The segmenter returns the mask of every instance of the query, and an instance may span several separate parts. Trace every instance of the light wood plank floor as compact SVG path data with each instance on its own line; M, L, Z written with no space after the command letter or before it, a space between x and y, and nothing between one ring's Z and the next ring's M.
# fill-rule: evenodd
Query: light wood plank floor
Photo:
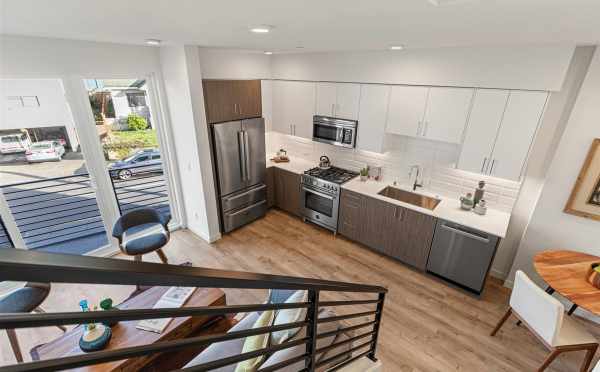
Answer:
M213 244L208 244L188 231L175 232L165 252L173 264L191 261L196 266L299 276L382 285L390 289L386 301L378 355L388 372L405 371L533 371L541 364L547 352L537 340L522 327L517 327L514 321L509 321L495 338L489 336L490 331L506 309L509 293L498 281L490 280L482 298L475 298L436 279L411 269L400 263L317 227L306 224L280 211L273 210L263 219L238 230ZM132 287L63 285L58 283L43 306L50 311L77 310L77 303L84 296L94 301L110 295L117 303L131 293ZM18 330L23 351L60 335L58 329L45 328L32 330ZM584 353L577 352L562 354L548 370L555 372L578 371ZM244 291L227 289L227 299L230 304L250 303L264 300L267 291ZM0 334L1 364L15 363L5 333ZM578 318L589 329L600 339L600 327ZM155 255L149 255L145 260L159 261ZM344 298L357 298L356 295L343 295ZM325 295L326 300L337 296Z

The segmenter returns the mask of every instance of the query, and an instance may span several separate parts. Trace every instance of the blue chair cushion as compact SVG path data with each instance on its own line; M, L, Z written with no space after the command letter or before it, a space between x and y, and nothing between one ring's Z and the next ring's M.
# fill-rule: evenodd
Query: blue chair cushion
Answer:
M169 241L169 235L161 223L145 223L124 230L121 246L125 253L131 255L139 255L151 252L161 248Z
M0 299L0 313L28 313L40 306L47 296L49 292L48 289L32 287L24 287L19 289L18 289L11 293Z

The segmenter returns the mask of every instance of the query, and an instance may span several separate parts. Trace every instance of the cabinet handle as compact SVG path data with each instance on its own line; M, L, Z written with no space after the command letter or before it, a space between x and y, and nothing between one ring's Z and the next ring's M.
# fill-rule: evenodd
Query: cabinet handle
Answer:
M242 115L242 106L238 104L239 112L240 115Z
M481 169L480 173L484 173L485 166L487 161L487 157L484 157L483 163Z
M296 134L296 126L294 123L293 128L293 133L295 137Z
M237 104L234 104L234 112L237 113L238 113L237 108Z
M290 124L290 135L293 135L293 126L294 125Z
M425 120L424 125L422 136L424 136L424 138L427 134L428 128L428 121L426 121Z
M332 104L331 107L331 116L335 117L335 104Z
M415 135L420 136L421 134L422 121L418 121L417 134Z
M495 163L496 163L496 159L493 159L491 165L490 169L489 174L492 175Z

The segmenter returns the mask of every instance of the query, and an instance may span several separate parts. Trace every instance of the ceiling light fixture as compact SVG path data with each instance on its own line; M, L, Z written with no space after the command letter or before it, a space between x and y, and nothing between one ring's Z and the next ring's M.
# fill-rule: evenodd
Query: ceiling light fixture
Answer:
M157 39L146 39L145 42L147 45L156 46L160 45L161 44L161 40Z
M250 28L250 31L254 33L269 33L273 28L273 26L265 25L261 25L259 26L255 26Z
M267 55L271 55L274 53L270 51L265 51L264 54Z
M392 50L403 50L404 48L404 46L400 45L393 45L395 46L391 46L387 49Z

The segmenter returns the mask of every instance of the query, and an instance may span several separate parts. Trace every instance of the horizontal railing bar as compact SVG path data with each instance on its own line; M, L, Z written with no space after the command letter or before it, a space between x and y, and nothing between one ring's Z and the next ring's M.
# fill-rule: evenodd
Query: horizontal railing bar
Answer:
M257 372L270 372L278 370L290 365L291 365L300 361L306 360L309 356L308 354L302 354L302 355L277 363L268 367L258 369Z
M364 312L345 315L323 318L319 318L317 322L319 323L323 323L342 320L365 316L373 315L377 313L377 311L367 311L369 312Z
M1 188L5 188L23 185L41 183L51 181L62 180L71 178L82 177L86 177L90 178L88 173L80 173L80 174L65 176L60 177L56 177L40 180L28 181L22 182L3 185L2 184Z
M98 233L105 232L105 228L103 224L102 225L86 229L68 232L63 234L45 234L48 235L52 235L46 237L33 239L27 238L24 239L28 245L29 248L32 248L31 244L49 241L67 241L72 239L67 237L75 236L78 237L93 235ZM64 238L62 239L56 240L59 238Z
M254 351L216 360L198 365L185 368L179 371L192 372L213 370L224 366L270 353L307 343L310 339L306 337L301 339L286 342L278 345L272 346Z
M66 183L55 184L36 188L26 189L15 189L8 191L6 189L2 190L9 205L14 201L35 197L54 194L60 192L65 192L83 189L88 189L92 188L91 182L88 178L87 180L77 181ZM55 187L61 191L49 190L47 190ZM20 194L15 196L14 194Z
M156 174L152 175L138 176L134 178L126 180L114 180L115 189L124 189L158 183L159 184L165 184L165 178L163 174ZM153 179L148 181L143 180ZM138 182L142 180L144 182Z
M122 206L127 205L133 205L137 204L151 201L159 199L167 199L167 195L145 195L145 196L138 199L134 201L125 202L125 200L117 198L121 204Z
M346 351L344 351L326 359L320 361L316 364L316 368L321 366L326 365L346 354L350 355L354 352L362 348L371 344L372 340L369 341L354 347Z
M319 302L319 307L338 306L354 305L379 303L379 299L375 299L373 300L366 300L344 301L331 301Z
M20 313L0 314L0 329L12 329L64 325L97 322L128 321L146 319L154 319L174 317L194 316L217 315L272 310L304 308L308 307L310 303L302 303L264 304L235 305L173 308L145 309L110 310L104 311L74 312L46 313Z
M28 221L27 223L23 223L24 220L32 219L36 216L28 217L24 217L17 221L17 223L20 228L22 227L45 222L52 221L56 219L77 216L83 213L93 213L98 212L99 217L99 209L97 205L92 205L82 208L87 210L76 212L76 213L64 215L64 216L38 220L34 222ZM60 214L60 212L52 212L51 214ZM75 210L72 209L68 211Z
M63 189L55 191L47 192L40 193L36 195L30 195L11 199L7 199L7 203L10 208L13 208L33 204L41 203L66 197L74 197L91 193L95 191L89 186L84 186L71 189ZM56 196L61 194L61 197ZM21 204L20 201L25 201ZM12 203L14 202L20 202L18 203Z
M340 369L345 366L350 364L355 361L371 353L371 350L366 350L368 351L363 352L344 361L334 366L327 370L327 372L332 372Z
M166 184L162 184L162 185L151 188L147 188L138 190L134 190L127 188L120 189L117 193L118 198L121 199L130 198L144 195L149 194L156 194L166 192L167 190Z
M56 229L62 230L83 225L86 225L97 222L102 223L101 215L96 215L98 216L86 217L77 219L73 219L65 222L61 222L54 224L48 224L32 229L27 230L23 229L20 229L23 237L26 238L31 237L50 232L56 231ZM35 234L27 234L33 232Z
M290 325L283 327L276 326L255 328L239 331L209 335L159 342L152 344L123 348L114 350L98 351L85 354L81 354L59 358L24 363L6 367L0 367L0 372L15 372L48 371L62 370L69 369L119 360L159 353L168 352L195 346L199 346L271 332L271 329L278 328L282 330L297 327ZM265 353L272 352L268 348ZM280 348L283 349L294 345Z
M373 320L375 321L371 321L357 325L347 327L338 329L338 330L327 332L320 334L317 335L317 338L323 338L335 335L358 329L368 327L366 326L371 326L377 323L377 321Z
M315 353L319 354L322 353L335 349L335 348L348 343L370 336L374 335L376 333L375 331L371 331L366 333L343 340L321 348L316 350Z
M73 204L80 204L79 206L67 208L62 208L56 211L48 212L49 213L59 213L63 211L77 210L82 207L87 207L95 205L97 206L97 200L94 196L94 198L88 198L81 200L72 201L65 203L58 204L47 207L35 209L29 209L21 211L12 212L13 215L15 215L34 212L38 210L47 210ZM15 217L15 219L20 219L29 218L31 217Z
M159 167L161 172L162 170L162 163L158 162L160 163L150 164L134 165L122 166L121 167L112 169L106 168L110 171L116 171L126 169L134 169L147 167L149 168L153 167L157 169L158 172Z
M379 286L340 282L317 279L214 269L145 262L134 262L116 259L29 251L22 249L12 249L5 252L0 256L0 280L19 281L43 281L59 283L108 284L158 286L182 286L216 288L267 289L316 289L328 291L357 292L369 292L380 293L387 292L386 288Z
M49 231L41 231L34 234L22 234L24 239L28 241L35 242L68 235L84 231L91 228L91 224L98 224L103 227L104 226L101 220L97 221L84 221L83 223L74 225L73 226L59 227L54 226L54 228ZM56 235L58 232L68 231L68 233ZM75 220L71 222L79 222Z

